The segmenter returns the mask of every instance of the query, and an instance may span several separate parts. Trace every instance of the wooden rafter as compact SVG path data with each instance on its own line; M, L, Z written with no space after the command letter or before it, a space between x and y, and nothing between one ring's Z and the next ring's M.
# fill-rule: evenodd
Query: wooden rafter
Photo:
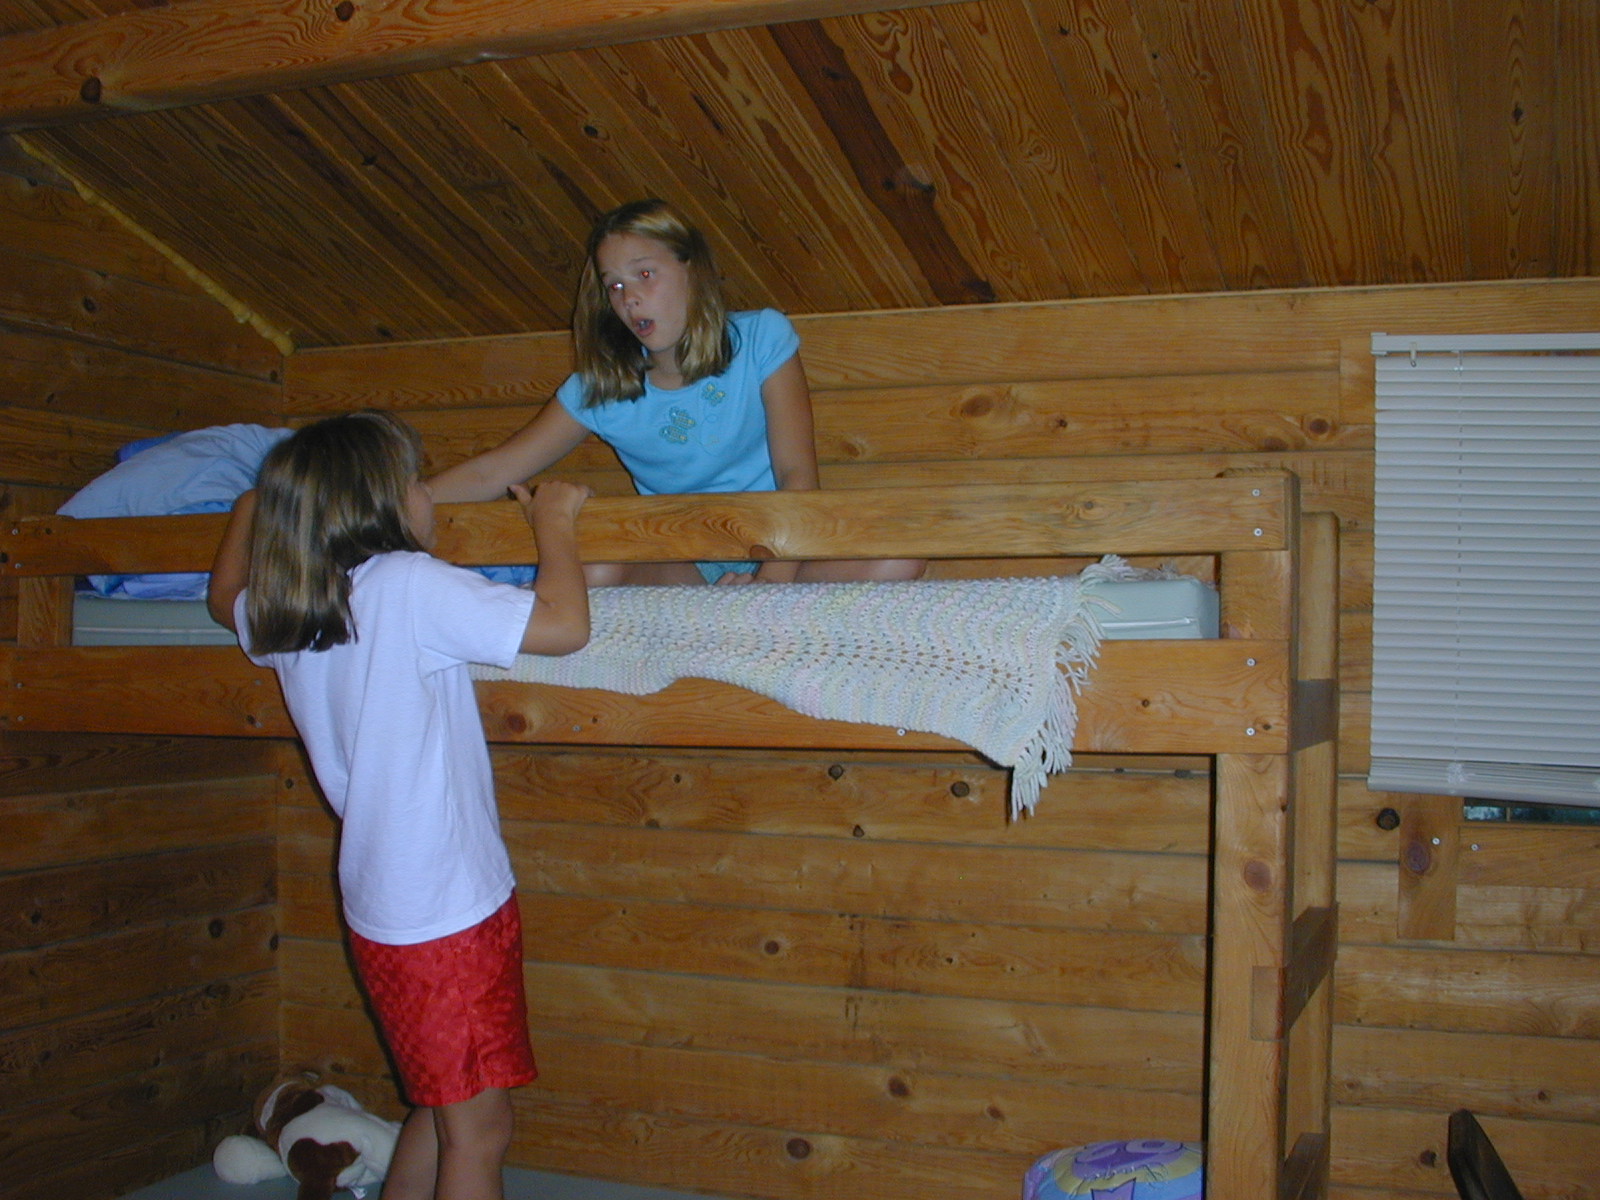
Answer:
M128 112L149 111L498 58L523 57L553 51L880 10L927 6L951 0L660 0L620 5L610 0L412 0L191 0L162 7L146 8L0 39L0 131L52 126Z

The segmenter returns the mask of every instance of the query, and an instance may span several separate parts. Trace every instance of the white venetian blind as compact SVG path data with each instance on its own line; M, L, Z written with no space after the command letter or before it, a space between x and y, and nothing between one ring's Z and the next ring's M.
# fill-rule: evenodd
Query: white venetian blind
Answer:
M1372 755L1369 783L1374 789L1600 806L1600 353L1600 334L1487 337L1394 337L1373 336L1377 367L1377 400Z

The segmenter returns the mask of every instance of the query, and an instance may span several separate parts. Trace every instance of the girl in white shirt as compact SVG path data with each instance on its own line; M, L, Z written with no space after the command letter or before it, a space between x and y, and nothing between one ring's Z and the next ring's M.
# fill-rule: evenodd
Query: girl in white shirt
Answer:
M559 481L513 491L538 542L540 569L533 592L498 583L433 558L433 503L419 476L420 446L414 430L389 414L372 412L332 418L301 429L268 453L255 488L236 504L213 565L208 600L213 617L236 631L251 660L274 669L324 795L341 821L339 880L352 954L413 1109L401 1132L384 1189L385 1200L493 1200L501 1196L501 1168L513 1134L509 1090L536 1075L526 1024L519 917L508 853L501 838L488 753L467 664L475 661L508 667L518 652L564 654L583 646L590 633L586 593L574 524L589 489Z

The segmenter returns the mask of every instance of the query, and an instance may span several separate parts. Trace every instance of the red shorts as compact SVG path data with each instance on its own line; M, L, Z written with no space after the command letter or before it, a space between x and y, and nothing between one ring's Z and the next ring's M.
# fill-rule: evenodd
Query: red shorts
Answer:
M537 1073L528 1033L523 979L520 913L514 893L501 909L477 925L449 936L411 945L378 944L351 932L351 948L358 975L368 994L407 1098L413 1105L434 1107L464 1101L489 1088L512 1088L532 1081Z

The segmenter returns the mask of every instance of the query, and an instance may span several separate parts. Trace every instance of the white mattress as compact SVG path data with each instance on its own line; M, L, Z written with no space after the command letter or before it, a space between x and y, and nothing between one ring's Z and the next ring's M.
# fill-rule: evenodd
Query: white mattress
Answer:
M1104 637L1114 639L1181 639L1217 637L1219 625L1217 592L1210 586L1190 576L1149 580L1105 581L1090 585L1087 592L1107 602L1098 615ZM73 645L234 645L234 634L211 620L203 601L188 601L108 598L79 593L74 600Z
M74 599L72 644L82 646L105 645L237 645L234 634L212 620L203 601L111 598L80 592Z

